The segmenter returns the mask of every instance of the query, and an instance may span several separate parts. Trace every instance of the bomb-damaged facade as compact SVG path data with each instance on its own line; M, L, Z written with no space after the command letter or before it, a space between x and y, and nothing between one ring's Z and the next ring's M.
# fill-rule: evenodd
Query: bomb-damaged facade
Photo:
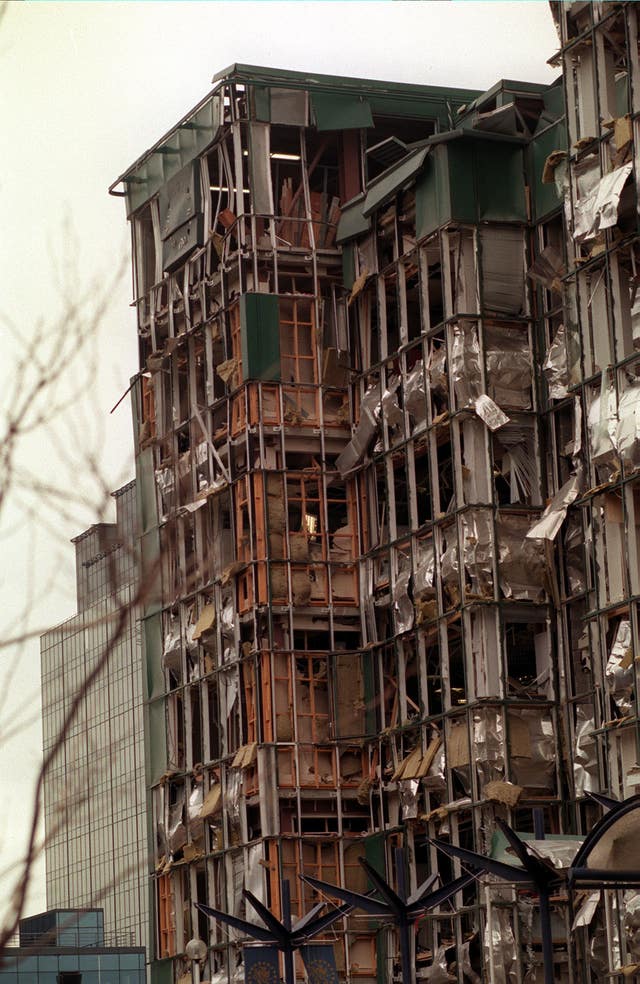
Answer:
M111 187L124 196L132 229L140 366L133 389L143 574L154 588L144 621L154 954L151 979L177 981L192 971L184 946L195 934L207 943L202 980L243 980L240 938L198 911L196 902L249 918L245 888L281 917L281 881L289 880L294 919L318 900L300 874L367 892L362 855L394 885L396 848L402 847L411 889L435 871L446 884L462 870L433 844L434 838L496 857L509 857L495 821L501 817L559 866L566 866L602 810L586 793L633 794L638 772L636 678L638 584L636 366L640 360L637 303L636 114L640 97L636 4L556 4L563 76L551 86L503 80L486 93L366 81L235 65L215 77L213 91ZM416 979L502 982L543 980L536 893L483 877L416 923L414 964ZM601 980L638 960L635 899L613 890L582 898L561 890L551 899L555 980ZM355 911L329 931L340 979L386 982L400 976L395 927Z

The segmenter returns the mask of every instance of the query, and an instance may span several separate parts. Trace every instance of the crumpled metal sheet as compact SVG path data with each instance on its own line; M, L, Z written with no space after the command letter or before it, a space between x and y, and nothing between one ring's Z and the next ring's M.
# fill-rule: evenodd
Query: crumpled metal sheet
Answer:
M175 486L173 469L166 467L164 468L155 469L155 477L157 486L163 496L173 490Z
M240 769L235 769L227 771L227 778L226 787L224 795L224 809L230 824L236 828L240 826L240 799L242 780L242 773Z
M413 626L415 615L414 605L409 596L409 583L411 574L409 569L398 574L396 578L393 590L393 606L396 632L401 633L409 631Z
M390 378L388 384L387 389L383 392L380 403L382 413L388 425L392 430L397 431L403 428L404 420L404 416L398 400L398 391L400 384L400 377L396 375Z
M381 397L379 384L375 383L367 389L361 401L360 414L360 419L353 437L336 460L336 466L342 477L348 474L362 461L370 447L378 428L378 421L381 410Z
M633 164L630 162L614 170L603 177L582 197L574 204L574 239L580 242L592 239L602 230L612 227L617 223L619 203L623 188L633 168Z
M417 559L412 582L414 598L435 597L435 559L433 539L422 539L416 541L416 547Z
M480 349L476 325L466 322L453 325L453 335L451 347L451 374L458 407L474 406L476 400L481 394Z
M600 891L590 892L583 902L575 916L572 926L572 931L575 931L577 928L590 925L600 901Z
M611 462L615 456L615 439L617 424L617 415L616 396L611 383L608 370L603 370L600 393L592 402L588 412L587 421L591 450L591 457L594 464L599 465Z
M519 502L526 503L530 502L540 483L536 459L535 444L535 434L533 428L511 423L497 434L497 445L493 445L497 465L499 461L499 447L504 448L504 453L499 467L503 477L509 478L510 490L510 502L515 503Z
M482 979L473 969L471 961L470 950L475 934L474 936L463 944L460 955L460 962L465 980L471 981L471 984L482 984Z
M629 381L626 387L619 395L618 420L615 432L615 445L622 459L635 465L640 464L640 381Z
M539 283L545 287L558 293L562 292L561 278L567 273L562 254L554 245L548 245L537 257L527 272L527 276L535 282Z
M526 516L512 515L501 512L496 519L496 529L498 540L498 565L500 586L505 597L520 600L540 601L544 596L547 568L541 541L526 538L529 522Z
M229 598L223 605L221 620L222 635L232 639L234 635L236 616L233 603Z
M449 974L446 956L446 947L438 947L433 956L433 960L431 965L422 972L422 980L428 981L431 984L447 984L456 980L455 976Z
M411 416L415 428L419 428L426 423L427 408L426 403L426 391L424 375L424 366L422 360L418 360L411 371L407 375L404 380L404 406Z
M445 754L445 747L443 742L436 753L427 774L427 780L426 785L430 788L444 788L446 783L445 776L446 763Z
M571 866L577 852L582 843L580 839L565 841L550 837L543 840L533 839L527 841L527 845L537 857L550 861L554 867L560 870L567 869Z
M552 791L555 785L556 747L553 722L549 713L541 708L530 709L519 708L509 710L509 719L513 731L517 722L522 722L527 740L526 754L516 755L512 746L512 768L514 781L525 788Z
M584 552L584 535L582 522L578 515L572 514L568 519L564 537L564 547L565 569L567 577L570 595L581 593L586 590L586 582Z
M187 809L189 830L192 840L202 840L204 833L204 823L200 817L200 813L203 805L204 798L203 783L199 782L194 784L190 794Z
M578 497L581 491L583 483L583 473L580 467L559 490L548 505L540 518L527 532L526 537L533 540L540 539L553 541L557 535L566 516L568 508Z
M566 341L566 330L564 324L560 324L550 344L544 359L542 368L547 384L550 399L562 399L568 396L568 387L570 383L569 372L569 365Z
M475 399L474 408L477 415L488 426L491 431L495 431L507 424L510 419L490 397L485 394L481 394Z
M606 892L604 897L602 906L598 907L597 913L591 924L589 953L590 957L590 970L595 973L597 981L609 982L617 976L611 974L612 968L620 968L622 960L618 915L617 895L613 892ZM607 919L606 908L609 907L609 919Z
M163 667L174 666L179 660L181 649L181 641L180 624L179 620L175 615L171 615L165 636L162 658L162 663Z
M578 799L588 792L597 791L599 787L599 775L596 740L593 734L595 730L595 724L593 708L588 705L579 704L576 710L576 722L573 755L573 770L575 794Z
M640 381L629 380L624 388L617 396L608 371L602 373L601 393L593 401L589 410L588 419L592 458L596 465L611 464L617 456L634 465L640 464Z
M634 962L640 962L640 893L637 889L629 890L624 893L624 925L626 938L630 956Z
M184 787L180 787L177 792L176 802L169 807L169 813L167 835L167 844L169 851L172 855L176 853L183 848L187 841L187 835L185 826L183 820L185 801L185 792Z
M459 560L457 539L455 527L446 532L445 549L441 557L440 564L440 573L441 579L446 588L453 603L457 603L460 599Z
M623 618L618 625L605 670L605 677L608 691L616 706L623 716L631 714L634 707L634 692L635 676L630 621Z
M517 957L515 939L512 927L512 911L493 906L485 925L484 937L485 963L489 967L489 954L491 953L494 973L491 979L491 984L513 984L517 979Z
M579 455L582 449L582 404L580 396L575 396L573 406L574 411L573 418L574 425L573 430L573 439L570 451L571 455L575 457Z
M489 782L504 778L504 731L502 715L498 709L487 708L474 711L473 719L472 758L476 765L481 785L485 785Z
M247 850L247 863L244 870L244 887L264 904L269 903L266 897L265 888L264 844L260 842L249 846ZM248 922L263 926L262 919L250 904L245 906L245 917Z
M419 781L416 779L398 780L398 788L400 800L402 816L403 820L416 819L418 815L418 805Z
M501 407L525 410L531 408L532 361L527 332L517 328L486 324L484 328L484 337L487 389L488 395Z
M448 395L448 376L446 370L447 353L445 344L439 345L432 344L430 350L427 367L427 371L431 390L442 395Z
M493 575L492 564L494 552L493 543L492 514L487 510L478 509L465 512L462 516L463 542L463 554L465 571L471 581L470 592L475 595L490 598L493 594Z

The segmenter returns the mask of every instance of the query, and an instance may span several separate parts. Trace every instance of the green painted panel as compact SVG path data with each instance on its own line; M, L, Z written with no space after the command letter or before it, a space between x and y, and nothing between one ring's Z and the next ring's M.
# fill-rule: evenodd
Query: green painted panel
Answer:
M364 842L365 852L365 858L374 869L386 879L385 853L384 849L385 843L384 834L378 833L366 838Z
M417 238L421 238L436 230L451 218L451 203L449 185L449 174L447 148L445 144L432 147L431 153L427 159L422 174L416 183L416 232Z
M349 290L352 288L355 280L355 264L354 245L349 243L343 246L342 257L343 279L344 287Z
M467 140L458 140L444 145L442 149L446 151L451 202L451 218L457 221L467 223L475 223L477 219L478 203L477 199L476 174L474 151L474 144Z
M136 457L136 478L139 510L138 515L141 522L141 529L145 532L158 526L156 486L152 448L146 448Z
M364 199L361 199L352 205L345 207L342 211L338 224L336 238L336 242L339 244L369 231L371 224L370 219L364 216L363 211L364 203Z
M147 692L146 697L150 699L163 695L165 689L164 676L161 661L161 657L163 650L162 625L161 613L157 612L145 618L143 623L144 637L144 646Z
M150 976L151 984L173 984L173 961L170 959L164 959L166 960L154 961L150 964Z
M253 86L251 90L253 105L253 116L257 121L270 122L270 89L266 86Z
M370 106L367 100L357 94L342 94L326 92L315 92L310 95L315 116L317 129L321 131L366 128L373 127L373 120Z
M377 984L387 984L387 975L386 971L387 963L387 933L385 929L379 928L376 933L376 944L375 948L376 958L376 980Z
M564 115L564 90L562 84L558 84L550 87L544 94L544 101L545 109L559 117Z
M502 221L527 222L524 170L524 158L522 148L511 144L492 141L476 141L475 147L476 155L478 217L480 221Z
M425 119L438 120L443 129L450 129L456 117L456 111L458 107L467 103L478 95L477 91L466 90L451 91L452 95L446 94L416 99L386 97L374 95L368 97L374 115L391 116L421 120Z
M162 144L156 146L149 151L122 177L126 194L127 213L128 217L158 192L165 182L198 156L210 144L217 138L220 130L220 112L221 108L220 95L212 95L200 105L192 115L167 136Z
M147 745L147 785L152 786L158 783L163 774L167 771L167 743L165 705L164 697L150 702L147 706L147 720L148 724L147 733L148 738Z
M549 127L534 138L530 146L530 158L531 188L534 219L537 221L559 207L562 201L557 194L555 184L542 184L542 176L546 159L555 150L563 150L567 148L567 136L565 120L560 120L555 124Z
M243 379L280 380L279 302L278 295L258 293L248 293L241 296L240 305L242 360Z
M424 147L386 172L372 184L367 192L362 213L367 217L389 200L421 170L430 148Z

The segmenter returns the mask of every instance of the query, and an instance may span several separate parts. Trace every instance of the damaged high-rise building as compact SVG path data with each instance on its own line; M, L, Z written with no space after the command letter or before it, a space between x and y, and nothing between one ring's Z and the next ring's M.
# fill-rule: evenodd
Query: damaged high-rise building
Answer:
M153 930L152 981L184 981L192 971L185 944L196 935L208 945L200 978L217 983L244 979L240 935L198 911L196 902L253 919L242 892L247 888L281 918L283 881L288 880L294 919L308 912L318 897L300 874L367 892L362 856L396 886L400 857L412 891L433 872L446 884L462 870L434 841L514 862L497 820L504 820L562 869L603 811L587 792L629 797L638 779L636 697L640 428L636 411L640 362L635 131L640 89L636 4L564 3L551 6L559 26L563 75L552 85L502 81L487 92L375 82L235 65L216 76L212 92L111 186L124 197L132 229L140 366L133 389L143 577L149 579L144 631ZM542 982L543 945L536 891L479 875L477 881L416 921L412 974L425 981ZM640 960L638 900L617 890L579 895L563 882L551 898L553 980L603 981ZM341 980L400 980L398 933L391 921L354 911L328 930Z

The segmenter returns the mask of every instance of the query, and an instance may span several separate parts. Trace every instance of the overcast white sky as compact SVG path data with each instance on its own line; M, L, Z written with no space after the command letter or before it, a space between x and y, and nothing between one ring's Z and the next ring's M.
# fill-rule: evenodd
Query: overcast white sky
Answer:
M74 268L73 281L80 291L106 279L129 250L123 202L106 194L109 184L208 92L213 74L235 62L399 81L486 89L501 78L551 82L556 74L545 64L559 44L546 0L519 2L475 2L379 0L375 2L222 2L212 2L12 2L0 27L0 103L4 137L0 175L0 267L2 271L1 314L10 318L26 338L41 317L48 325L61 308L60 273ZM55 524L55 532L41 533L21 515L19 496L0 521L2 619L0 633L32 592L31 625L37 629L63 620L75 611L73 548L67 541L97 519L91 509ZM103 317L100 336L100 373L85 380L92 397L70 411L76 435L65 438L69 446L88 443L97 448L106 481L113 489L133 477L128 403L108 415L136 369L136 339L128 276L124 277ZM16 656L0 649L0 687L10 680L9 699L0 705L0 796L4 805L0 845L0 870L17 858L28 821L34 776L40 756L39 695L39 647L34 641ZM63 473L59 458L43 434L26 451L44 479ZM17 712L24 723L15 739L3 739L2 721ZM42 869L28 907L32 913L46 907ZM2 372L11 373L11 346L2 327ZM8 896L8 884L0 880L0 899ZM83 477L75 473L68 481L78 487Z

